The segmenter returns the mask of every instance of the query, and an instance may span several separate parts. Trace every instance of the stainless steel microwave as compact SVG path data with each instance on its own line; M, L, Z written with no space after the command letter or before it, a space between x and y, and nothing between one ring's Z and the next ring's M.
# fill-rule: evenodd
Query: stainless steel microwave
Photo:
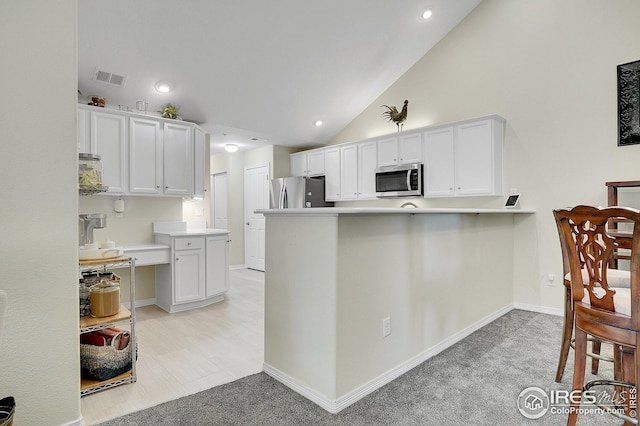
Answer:
M412 163L410 164L396 165L379 167L375 169L375 174L376 196L380 198L409 197L412 196L423 196L423 163Z

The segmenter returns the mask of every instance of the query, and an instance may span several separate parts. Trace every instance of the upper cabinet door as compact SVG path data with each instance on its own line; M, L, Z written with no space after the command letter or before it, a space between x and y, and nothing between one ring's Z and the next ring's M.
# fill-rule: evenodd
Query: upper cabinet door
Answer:
M336 147L336 148L327 149L325 153L325 169L326 173L325 178L325 201L340 201L341 197L340 188L340 148Z
M446 127L425 132L424 137L425 141L424 148L424 194L425 197L433 197L450 196L454 195L454 127Z
M349 145L340 148L340 200L354 200L358 198L358 149L357 145Z
M127 187L125 180L126 164L126 117L121 115L92 111L90 112L91 121L91 153L95 154L100 156L103 164L103 184L108 186L108 193L126 193Z
M457 126L457 131L455 147L456 169L456 189L459 195L489 195L495 193L494 184L494 152L492 126L492 120L485 120L469 123Z
M325 174L325 152L326 151L322 150L307 153L307 169L309 176L317 176Z
M396 165L398 162L398 140L395 136L390 138L387 138L378 140L377 144L378 152L378 166L383 166Z
M422 138L420 133L414 133L416 134L403 135L398 138L398 149L399 157L398 164L418 163L422 163Z
M90 138L90 133L89 112L86 110L78 107L77 112L77 141L78 153L91 153Z
M162 171L163 165L162 158L163 154L160 123L157 121L131 117L129 125L129 190L131 193L152 194L162 194Z
M358 144L358 199L376 199L375 182L375 170L377 162L377 146L375 142L371 141Z
M205 180L206 158L206 138L205 133L201 130L196 128L194 131L194 187L193 196L197 198L204 198L205 192Z
M193 143L192 128L188 126L165 122L164 125L164 193L167 195L176 195L191 196L193 189Z
M290 154L290 170L291 176L307 176L307 156L304 152L299 154Z

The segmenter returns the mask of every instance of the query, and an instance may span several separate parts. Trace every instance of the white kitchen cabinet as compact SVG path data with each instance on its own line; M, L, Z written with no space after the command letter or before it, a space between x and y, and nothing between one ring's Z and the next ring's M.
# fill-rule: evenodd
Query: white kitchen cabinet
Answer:
M123 195L180 196L204 197L205 188L206 154L206 134L196 124L145 115L79 104L77 111L77 139L78 152L95 154L101 157L103 168L103 184L109 187L108 193Z
M291 176L306 176L307 164L307 158L306 153L302 153L290 154L290 172Z
M377 163L377 144L373 141L358 143L358 179L358 199L365 200L369 200L376 199L375 178L375 170Z
M228 289L228 270L229 266L228 251L228 233L223 233L211 235L203 234L186 235L179 233L178 235L164 234L156 234L156 243L170 245L172 255L170 263L156 265L156 304L169 313L177 312L202 307L223 300L224 294Z
M228 254L228 239L227 235L219 235L217 236L210 236L206 237L206 280L205 297L209 298L223 294L227 292L229 288L229 280L228 267L229 263Z
M326 151L326 165L325 188L328 201L341 201L375 199L375 175L377 146L375 141L363 142L365 143L343 145Z
M194 174L193 193L193 197L203 199L205 195L205 178L206 162L207 158L206 153L206 139L205 132L197 128L194 128Z
M424 131L425 147L425 197L470 196L479 196L502 195L502 155L504 120L499 117L495 116L478 120L473 120L450 126Z
M205 292L205 259L204 240L201 236L197 238L176 238L174 241L174 257L173 261L174 269L174 291L173 300L174 304L178 304L203 300Z
M458 195L502 195L502 150L503 124L495 120L488 119L475 122L467 123L456 126L455 159L456 163L455 172L456 190Z
M109 113L94 111L90 111L90 153L101 156L103 168L103 185L108 186L108 193L114 193L121 194L127 192L126 175L126 117Z
M163 126L164 166L164 193L168 195L175 195L190 196L193 191L193 164L194 160L193 155L193 140L192 129L190 126L174 123L165 122Z
M384 166L422 162L422 141L420 133L410 133L397 136L384 138L378 140L378 166Z
M327 201L366 200L375 199L375 167L417 163L424 163L424 197L487 196L503 195L503 144L505 120L497 114L443 125L430 126L380 138L331 146L322 150L310 150L307 154L317 151L324 152L325 192ZM291 154L292 174L294 169L302 176L308 171L308 158L302 153ZM357 153L354 158L353 146L357 146ZM354 186L357 193L354 199Z
M299 153L291 154L290 158L291 176L304 176L306 177L321 176L325 175L325 150L323 149L317 150L307 151Z
M425 157L423 179L424 197L441 197L452 196L455 194L454 169L454 129L452 126L432 130L424 132L424 155Z
M378 156L378 166L385 166L396 165L398 160L398 142L397 137L390 137L378 140L377 144Z
M78 153L91 153L90 142L90 132L89 111L79 108L77 110L77 143Z
M163 153L161 123L157 121L135 117L131 117L129 123L129 192L133 194L151 194L158 195L163 193L162 185L163 179Z
M358 199L358 146L354 144L352 145L342 146L340 149L340 200L354 200Z
M325 201L340 201L341 197L340 180L341 179L340 174L340 147L336 147L325 150Z

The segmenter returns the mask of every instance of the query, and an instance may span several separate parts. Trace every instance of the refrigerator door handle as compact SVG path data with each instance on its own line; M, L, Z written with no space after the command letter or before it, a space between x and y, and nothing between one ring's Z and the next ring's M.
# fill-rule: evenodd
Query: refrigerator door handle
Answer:
M278 199L278 207L279 209L283 209L284 207L284 190L285 192L284 182L283 184L280 188Z
M288 208L288 195L287 191L286 186L283 186L282 193L282 208Z

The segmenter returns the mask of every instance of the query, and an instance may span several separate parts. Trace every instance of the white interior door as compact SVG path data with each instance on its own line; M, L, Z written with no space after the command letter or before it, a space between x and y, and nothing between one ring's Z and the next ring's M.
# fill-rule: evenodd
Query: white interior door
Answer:
M223 229L228 229L227 206L227 172L211 174L211 183L210 187L213 189L213 193L211 197L211 221L210 221L212 228Z
M254 213L257 209L269 209L269 164L245 169L244 190L245 222L245 264L247 268L264 271L265 267L265 219L263 215Z

